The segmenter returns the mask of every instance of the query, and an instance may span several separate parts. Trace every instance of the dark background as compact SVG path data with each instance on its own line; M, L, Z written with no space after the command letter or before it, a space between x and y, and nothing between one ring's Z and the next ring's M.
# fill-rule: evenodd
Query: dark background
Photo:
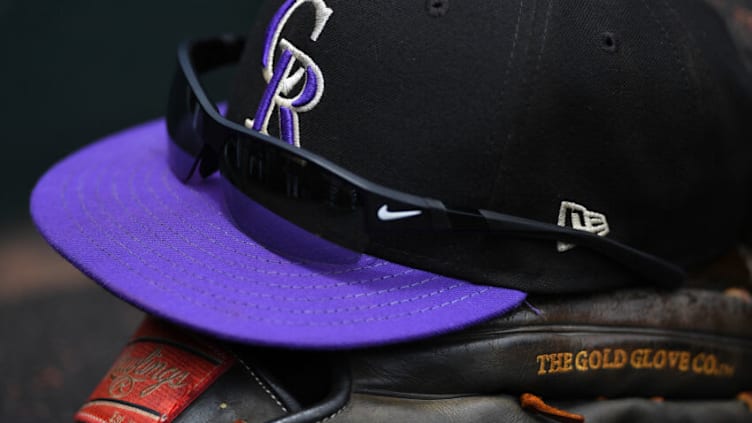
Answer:
M35 232L28 216L28 196L35 182L49 166L71 152L107 134L162 115L174 66L175 47L180 40L226 32L246 32L253 20L258 0L230 0L169 2L134 0L123 2L68 0L0 0L0 146L0 239L0 422L68 422L116 357L124 342L143 315L106 293L57 256ZM707 0L721 10L748 61L752 64L752 0ZM225 85L221 77L214 80L213 89L220 92Z
M246 32L253 20L257 0L189 1L172 2L135 0L118 2L72 0L0 0L0 117L3 148L0 181L4 182L0 195L3 222L26 218L28 195L35 181L50 165L77 148L118 129L163 115L166 104L167 91L174 67L175 47L183 39L229 32Z
M141 318L141 313L103 291L56 255L35 232L28 216L28 197L36 181L47 168L71 152L107 134L163 115L174 66L176 44L184 39L229 32L246 33L254 19L257 0L171 1L0 0L0 143L0 259L0 422L67 422L102 377ZM226 84L214 78L214 91L222 91Z

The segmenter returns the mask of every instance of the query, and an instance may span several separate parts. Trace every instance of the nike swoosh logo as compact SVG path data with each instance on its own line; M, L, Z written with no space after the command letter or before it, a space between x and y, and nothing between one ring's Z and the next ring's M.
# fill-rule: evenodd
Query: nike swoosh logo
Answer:
M384 221L388 221L402 219L420 215L423 211L419 210L392 211L388 210L388 205L384 204L378 210L377 215L380 220Z

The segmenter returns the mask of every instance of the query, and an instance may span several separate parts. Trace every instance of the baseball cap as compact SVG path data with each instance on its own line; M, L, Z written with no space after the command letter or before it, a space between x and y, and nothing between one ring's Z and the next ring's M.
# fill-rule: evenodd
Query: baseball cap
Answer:
M227 37L184 45L180 56L200 73L207 63L222 63L228 49L242 51L224 119L209 107L196 107L196 92L184 91L186 72L175 78L167 120L143 124L96 142L60 162L40 180L32 195L31 212L42 234L63 255L108 290L151 313L222 338L251 343L293 347L348 348L416 339L464 327L519 307L528 293L560 294L635 286L674 286L676 281L662 278L699 267L737 245L750 215L752 84L721 19L702 1L557 3L552 1L399 1L290 0L265 2L244 44ZM341 262L312 259L289 253L353 250L351 237L369 244ZM289 179L291 165L323 180L335 175L358 189L329 184L300 192L313 183L305 178ZM271 171L284 175L285 201L265 196L270 186L256 183ZM337 212L324 215L309 202L326 197ZM352 237L353 229L375 225L397 228ZM175 157L187 157L193 174L180 174ZM174 112L183 92L191 120ZM510 234L498 228L511 222L526 228ZM309 244L311 232L329 241ZM359 201L368 194L388 202ZM196 46L210 46L199 55Z

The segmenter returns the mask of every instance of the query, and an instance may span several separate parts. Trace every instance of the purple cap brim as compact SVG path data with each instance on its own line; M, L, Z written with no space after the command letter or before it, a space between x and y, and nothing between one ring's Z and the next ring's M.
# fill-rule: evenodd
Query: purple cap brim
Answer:
M525 300L525 293L514 290L478 285L403 266L365 255L355 265L322 267L293 262L254 243L234 226L224 206L218 176L185 186L170 173L166 159L167 136L163 121L155 121L119 133L93 144L61 161L40 179L31 197L31 213L40 231L53 247L95 281L125 300L146 311L184 325L225 339L264 345L317 348L350 348L417 339L457 329L512 310Z

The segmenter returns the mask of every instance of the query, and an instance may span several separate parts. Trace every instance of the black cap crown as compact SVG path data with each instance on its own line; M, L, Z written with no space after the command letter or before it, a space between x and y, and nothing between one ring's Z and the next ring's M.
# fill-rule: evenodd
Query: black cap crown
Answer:
M752 212L752 83L720 18L702 1L671 0L660 2L625 0L563 2L551 0L401 0L379 1L327 0L266 1L257 26L252 29L230 102L229 117L312 151L375 182L407 192L437 198L454 207L482 208L573 227L610 237L688 268L698 267L737 244ZM397 241L422 246L426 257L424 268L488 284L546 285L548 281L566 281L574 288L597 279L616 286L635 276L584 249L569 245L527 240L490 240L485 236L467 235L487 247L483 256L471 256L450 245L435 245L413 234ZM475 271L473 263L503 263L502 270L493 274ZM382 255L387 258L401 254L391 248Z

